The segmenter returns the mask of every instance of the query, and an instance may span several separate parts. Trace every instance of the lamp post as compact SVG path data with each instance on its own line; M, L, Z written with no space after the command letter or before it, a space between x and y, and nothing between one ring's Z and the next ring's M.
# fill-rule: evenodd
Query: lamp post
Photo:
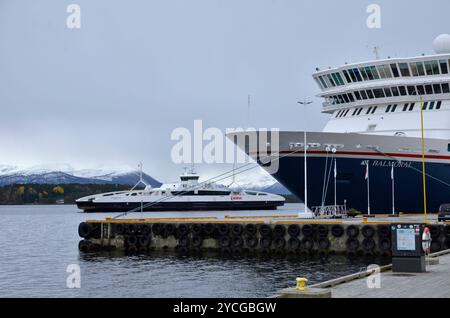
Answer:
M305 101L298 101L298 105L299 104L304 106L304 206L305 206L304 210L305 214L306 214L308 210L307 189L307 143L306 132L307 134L306 127L307 122L306 119L306 106L312 104L312 101L308 101L304 100Z

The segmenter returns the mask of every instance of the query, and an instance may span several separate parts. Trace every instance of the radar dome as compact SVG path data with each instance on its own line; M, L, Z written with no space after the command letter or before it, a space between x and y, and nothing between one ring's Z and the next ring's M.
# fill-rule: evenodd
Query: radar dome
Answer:
M448 34L442 34L438 36L435 39L433 43L434 49L437 54L443 54L450 53L450 35Z

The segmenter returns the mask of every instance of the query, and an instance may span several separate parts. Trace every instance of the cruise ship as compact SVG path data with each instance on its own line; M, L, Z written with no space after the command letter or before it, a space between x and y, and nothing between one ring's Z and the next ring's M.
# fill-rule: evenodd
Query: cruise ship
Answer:
M434 39L435 54L401 58L374 59L366 62L347 64L324 70L317 69L313 76L321 91L319 95L323 99L322 112L330 115L329 120L321 132L306 132L307 168L307 200L309 208L331 206L338 204L366 213L389 213L393 212L424 213L422 162L422 130L421 118L423 113L424 151L426 174L427 212L437 212L440 204L450 202L450 35L443 34ZM303 131L280 131L278 141L278 151L270 150L268 156L266 149L253 148L244 137L248 132L228 134L229 138L263 167L268 167L260 160L265 156L278 161L279 168L271 175L300 199L305 200L304 173L305 144ZM258 131L258 139L265 132Z
M124 191L105 193L84 197L76 200L77 207L85 212L129 212L152 211L200 211L245 210L274 210L278 207L284 205L285 198L281 196L265 192L244 190L233 190L228 187L213 183L199 183L200 176L192 171L186 171L180 175L180 182L167 184L163 184L160 188L153 188L142 181L142 177L139 183L143 183L146 187L141 190L134 190L137 185L129 191Z

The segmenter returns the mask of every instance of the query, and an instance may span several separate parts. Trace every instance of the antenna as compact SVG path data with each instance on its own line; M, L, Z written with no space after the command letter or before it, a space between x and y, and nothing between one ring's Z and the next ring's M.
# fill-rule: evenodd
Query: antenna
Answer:
M143 184L147 187L150 185L146 183L143 178L143 165L142 161L138 164L139 172L139 179L137 183L131 188L129 192L133 191L139 184Z
M376 60L380 59L380 51L381 47L379 46L375 46L371 47L367 45L366 47L371 49L374 55Z
M252 96L248 95L247 106L248 110L247 108L247 128L251 127L250 126L250 113L251 101L251 97Z

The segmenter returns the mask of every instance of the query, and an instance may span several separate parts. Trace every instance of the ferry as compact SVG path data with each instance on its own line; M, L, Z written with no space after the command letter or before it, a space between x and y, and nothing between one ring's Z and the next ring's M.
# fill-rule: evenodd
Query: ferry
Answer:
M76 200L77 207L85 212L129 212L152 211L212 211L235 210L274 210L278 207L284 205L285 198L281 196L265 192L245 190L233 190L228 187L213 183L200 183L198 174L192 171L189 172L185 171L180 177L180 182L168 184L164 184L159 188L153 188L146 184L141 179L139 183L144 183L145 187L143 190L134 190L137 185L129 191L124 191L105 193L84 197Z
M450 201L450 35L442 34L434 40L435 54L400 58L376 59L364 62L347 64L323 70L316 68L313 78L321 90L318 96L323 98L322 112L329 115L329 120L321 132L313 132L285 131L279 131L277 151L264 149L250 145L246 138L247 132L231 133L228 137L276 178L282 185L305 202L305 191L309 208L343 205L348 209L353 208L365 214L374 213L424 213L423 161L425 168L427 212L437 212L440 205ZM274 172L269 169L262 157L278 161L278 169ZM306 160L307 192L304 185L305 175L305 156ZM258 139L265 132L257 131Z

